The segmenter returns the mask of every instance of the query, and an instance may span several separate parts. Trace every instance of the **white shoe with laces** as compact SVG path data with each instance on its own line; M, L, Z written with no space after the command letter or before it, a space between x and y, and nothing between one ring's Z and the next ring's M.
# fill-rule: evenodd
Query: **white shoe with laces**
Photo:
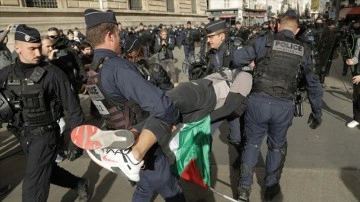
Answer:
M346 127L353 128L359 125L359 122L358 122L354 120L350 122L346 125L348 126Z
M96 163L100 166L118 174L122 174L132 181L137 182L141 179L139 173L145 161L137 161L134 157L130 149L123 150L115 149L97 149L95 150L86 150L90 158Z

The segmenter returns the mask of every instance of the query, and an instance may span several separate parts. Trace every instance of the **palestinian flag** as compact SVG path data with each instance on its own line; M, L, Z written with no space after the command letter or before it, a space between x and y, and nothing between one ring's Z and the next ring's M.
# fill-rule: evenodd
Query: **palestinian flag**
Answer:
M184 179L192 182L204 188L210 187L210 149L211 143L210 130L210 116L207 117L199 121L188 124L184 124L178 132L174 136L170 143L170 149L175 153L176 159L173 168L174 173Z

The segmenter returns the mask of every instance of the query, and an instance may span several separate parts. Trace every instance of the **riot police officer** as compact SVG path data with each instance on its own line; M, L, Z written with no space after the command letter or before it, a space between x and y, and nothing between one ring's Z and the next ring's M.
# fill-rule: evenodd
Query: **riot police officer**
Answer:
M114 13L110 11L103 12L88 8L85 12L85 20L87 28L87 38L94 47L94 60L93 64L97 64L93 69L97 74L92 75L90 71L90 79L94 82L88 88L89 93L109 129L128 129L134 126L135 130L141 132L131 150L119 150L106 156L117 162L119 161L118 167L130 180L138 182L138 189L135 193L133 200L138 201L143 200L150 201L153 192L159 193L167 200L181 200L182 195L181 190L175 179L170 177L169 165L160 149L153 145L157 142L161 145L164 141L167 142L169 135L171 125L179 123L179 111L162 90L158 88L143 78L136 67L132 63L125 59L118 57L120 51L118 29ZM151 156L158 155L158 159L153 160L153 169L151 172L151 158L149 162L143 157L147 151ZM138 49L140 44L134 43L135 40L128 42L129 51L136 45ZM143 172L138 173L142 168L145 161L147 169ZM137 128L135 125L141 122L144 123ZM150 181L156 181L156 183L150 183L153 186L148 186ZM155 152L151 150L155 148Z
M279 26L279 32L275 34L264 34L259 36L253 45L235 51L233 55L233 62L236 67L240 67L246 65L255 60L257 65L255 71L254 83L250 94L248 98L249 102L245 115L245 131L246 141L242 155L241 170L238 187L239 201L249 201L253 176L254 168L257 162L261 144L267 132L268 135L268 150L266 160L266 171L264 197L265 201L271 201L280 191L280 187L279 182L286 155L287 148L286 133L293 120L295 109L294 104L294 100L297 90L297 83L301 76L306 77L308 96L311 106L312 112L309 117L308 121L310 128L315 129L321 124L323 90L319 81L314 79L311 69L311 63L310 50L303 44L299 41L295 39L295 35L298 31L298 20L295 10L290 10L281 18ZM301 112L295 115L301 115Z
M80 201L88 201L89 199L87 180L75 176L57 165L55 161L58 147L59 127L57 123L60 105L62 105L69 113L69 123L72 129L84 122L84 116L81 107L78 103L71 89L70 83L66 75L57 67L43 61L41 55L41 46L40 33L35 29L22 24L17 27L15 34L15 50L19 55L14 64L6 67L0 71L0 82L3 87L1 91L1 96L2 102L8 103L7 108L1 107L0 112L1 122L8 122L8 130L18 137L27 160L25 174L22 187L23 188L22 201L46 202L48 198L50 183L60 186L70 188L76 190L79 195ZM69 148L69 155L73 160L79 156L81 150L74 145L70 143Z
M230 68L231 64L231 54L234 48L227 39L227 30L225 21L221 20L217 20L209 23L206 27L207 35L207 40L210 48L210 53L208 53L209 62L208 73L215 72L220 72L225 69ZM240 118L237 114L236 116L231 115L225 118L229 123L229 134L228 139L231 144L235 145L236 148L238 148L240 144L241 139L240 122ZM212 135L215 131L221 124L223 120L217 120L217 122L212 123Z

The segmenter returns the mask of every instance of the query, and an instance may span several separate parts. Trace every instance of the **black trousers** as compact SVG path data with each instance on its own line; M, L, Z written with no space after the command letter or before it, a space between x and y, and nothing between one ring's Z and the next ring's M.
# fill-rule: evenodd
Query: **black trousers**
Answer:
M70 173L56 164L55 160L57 153L59 137L59 128L54 128L53 130L36 133L27 131L20 131L20 142L27 159L25 174L22 187L22 202L46 202L49 194L50 183L60 186L73 189L77 187L77 184L80 178Z
M359 83L357 86L357 84L353 84L353 115L354 115L353 119L358 122L360 122L360 87Z

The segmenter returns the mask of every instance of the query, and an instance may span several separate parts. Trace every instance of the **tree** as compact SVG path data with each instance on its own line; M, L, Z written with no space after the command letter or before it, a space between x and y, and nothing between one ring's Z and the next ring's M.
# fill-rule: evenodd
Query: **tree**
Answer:
M320 0L311 0L311 10L316 11L319 9L320 5Z

